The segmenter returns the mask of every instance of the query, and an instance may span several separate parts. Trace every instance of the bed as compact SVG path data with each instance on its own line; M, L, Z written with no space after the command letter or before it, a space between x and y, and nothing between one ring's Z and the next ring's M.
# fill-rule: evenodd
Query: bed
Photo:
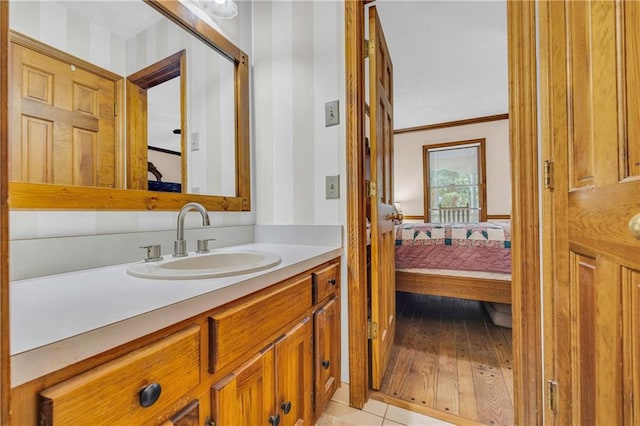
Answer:
M455 223L438 224L430 223L406 223L396 225L396 290L408 292L453 297L506 304L511 304L511 237L510 222Z

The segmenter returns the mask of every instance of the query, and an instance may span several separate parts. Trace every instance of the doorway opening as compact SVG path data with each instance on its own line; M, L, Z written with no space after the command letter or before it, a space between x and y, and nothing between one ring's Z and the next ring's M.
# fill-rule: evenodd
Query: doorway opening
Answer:
M509 54L509 106L511 151L510 155L513 184L511 213L513 239L512 254L513 358L514 390L514 422L518 424L542 424L542 396L540 332L540 289L537 151L535 38L535 4L527 2L507 2L507 17ZM367 284L366 253L366 199L365 172L363 163L364 141L364 15L365 1L345 2L345 21L347 109L348 231L349 325L350 404L360 409L369 397L369 368L367 354Z

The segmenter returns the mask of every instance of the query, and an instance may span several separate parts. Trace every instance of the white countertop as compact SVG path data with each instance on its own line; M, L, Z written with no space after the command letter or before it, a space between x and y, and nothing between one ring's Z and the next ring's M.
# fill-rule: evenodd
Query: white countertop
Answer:
M282 258L281 263L267 270L228 277L188 280L155 280L132 277L126 273L128 264L97 268L17 281L10 283L10 332L12 363L12 386L18 385L206 311L269 286L341 255L342 247L253 243L214 250L258 250L276 253Z

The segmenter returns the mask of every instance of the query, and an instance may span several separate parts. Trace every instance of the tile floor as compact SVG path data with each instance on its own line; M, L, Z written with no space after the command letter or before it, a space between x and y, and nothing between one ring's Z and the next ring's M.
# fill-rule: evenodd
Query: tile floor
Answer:
M316 426L428 426L452 426L451 424L444 421L413 412L379 401L371 399L366 403L362 410L351 408L348 403L349 387L348 383L343 383L341 388L337 390L332 399L328 404L326 410L317 421Z

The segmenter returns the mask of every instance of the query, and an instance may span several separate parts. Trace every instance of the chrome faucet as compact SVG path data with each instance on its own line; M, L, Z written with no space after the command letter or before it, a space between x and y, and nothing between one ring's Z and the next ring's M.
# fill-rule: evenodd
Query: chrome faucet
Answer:
M209 226L210 222L207 210L200 204L196 202L189 202L182 207L178 213L177 226L177 238L174 242L174 248L173 257L182 257L187 256L186 249L186 240L184 240L184 221L187 211L196 210L201 214L203 221L203 226Z

